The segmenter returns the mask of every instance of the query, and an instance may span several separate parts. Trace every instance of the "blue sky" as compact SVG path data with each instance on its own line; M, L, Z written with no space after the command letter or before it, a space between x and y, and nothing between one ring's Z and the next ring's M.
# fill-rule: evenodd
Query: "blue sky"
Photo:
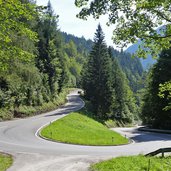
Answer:
M110 28L106 26L107 18L104 16L99 19L100 20L95 20L92 18L90 18L86 21L76 18L76 14L81 10L74 5L74 0L51 0L51 3L55 12L55 13L59 15L59 27L61 31L64 31L68 33L73 34L79 37L83 36L87 39L93 39L98 23L100 23L101 24L106 37L106 41L108 45L111 45L115 47L111 39L112 37L112 33L113 29L111 26ZM48 1L49 0L37 0L37 4L40 5L46 5Z

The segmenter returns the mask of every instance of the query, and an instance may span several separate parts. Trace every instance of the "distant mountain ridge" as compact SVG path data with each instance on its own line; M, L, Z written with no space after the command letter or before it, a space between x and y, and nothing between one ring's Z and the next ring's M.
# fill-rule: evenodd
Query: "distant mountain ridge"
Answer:
M144 59L140 58L141 63L144 69L146 70L155 63L156 63L156 60L152 58L153 57L149 55L146 59ZM132 45L125 50L125 52L132 54L135 54L138 49L138 47L142 42L139 40L138 42Z
M72 41L77 45L77 49L78 51L82 51L83 49L87 51L88 52L90 52L92 48L93 44L93 41L90 39L86 40L88 39L86 39L82 36L83 37L78 37L74 35L66 33L67 32L61 32L63 38L65 43L70 43L68 42Z
M156 59L153 59L151 55L149 55L146 59L140 58L140 60L144 69L145 70L146 70L154 64L156 63ZM132 45L125 50L125 52L127 52L131 54L135 54L138 49L139 45L143 44L142 43L141 39L140 41L139 39L138 42ZM166 28L166 26L164 25L156 29L156 33L160 35L163 35Z

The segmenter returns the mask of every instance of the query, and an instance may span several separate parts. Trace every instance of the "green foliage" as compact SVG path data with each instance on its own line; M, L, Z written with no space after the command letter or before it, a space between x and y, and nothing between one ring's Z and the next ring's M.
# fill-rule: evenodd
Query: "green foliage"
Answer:
M132 91L135 92L143 87L143 83L142 85L141 81L143 73L143 69L141 63L139 59L135 57L136 58L131 57L131 55L129 53L119 52L111 48L112 55L118 62L121 68L125 74L129 82L129 85Z
M32 116L36 114L40 114L40 113L49 111L53 110L62 105L66 102L66 98L67 94L73 89L65 89L52 101L47 102L43 101L41 104L33 105L27 105L23 103L19 106L15 111L14 113L12 106L9 110L9 108L4 108L0 109L0 121L7 120L9 120L13 118L14 117L25 117ZM38 98L37 100L39 100Z
M169 81L163 84L158 85L160 86L159 89L159 96L160 98L164 98L168 100L168 105L163 109L167 111L170 110L171 110L171 81Z
M1 110L0 108L0 121L11 120L13 117L13 113L8 110L10 109L6 109L2 108Z
M88 42L83 38L79 38L72 35L69 35L65 33L61 33L63 37L64 40L63 45L63 52L64 52L63 56L65 56L65 60L66 61L62 62L66 64L65 68L66 76L68 80L68 86L71 87L79 87L80 85L80 76L83 64L86 62L88 53L88 45L87 47Z
M91 52L90 53L89 59L83 71L82 85L84 90L85 90L85 95L88 100L93 104L94 108L94 112L97 116L98 118L102 119L106 119L107 117L107 113L110 113L110 108L112 104L113 99L112 101L113 95L112 97L111 80L111 60L108 54L108 50L106 45L104 41L104 35L102 31L101 26L99 25L95 34L94 43L94 45Z
M70 43L68 42L73 41L77 46L77 50L80 54L84 54L84 55L89 53L91 50L93 45L93 41L89 39L90 40L87 40L83 37L79 38L73 35L65 33L66 32L62 32L62 35L64 39L65 43Z
M12 165L13 161L12 157L8 155L2 154L0 154L0 171L5 171Z
M117 133L113 131L107 129L105 126L98 122L86 116L84 112L76 112L78 113L73 113L69 115L68 115L63 118L52 123L48 126L41 130L41 135L49 139L50 139L61 142L76 144L89 145L114 145L125 144L129 141Z
M144 103L142 113L142 117L145 123L150 124L154 127L159 128L171 129L170 128L170 119L171 121L170 114L170 108L168 107L170 103L169 92L169 90L170 84L169 84L171 77L171 69L170 71L171 65L171 60L170 56L171 54L171 50L167 50L162 52L158 61L153 67L150 75L149 84L147 88L147 91L144 98ZM164 87L161 86L163 83ZM158 95L160 94L161 96Z
M147 157L141 155L137 156L123 157L118 157L107 161L103 161L99 163L91 165L91 171L131 171L148 171L146 170L155 171L161 171L168 170L171 168L170 164L171 158L169 157L165 158L155 157Z
M128 82L125 75L120 68L116 60L117 59L113 59L112 76L112 86L114 93L114 97L112 109L113 110L111 114L110 113L110 118L115 119L128 123L132 122L136 117L134 117L138 114L137 112L137 108L135 103L135 99L133 96L133 94L128 85Z
M139 58L132 58L130 54L122 52L122 51L120 52L116 50L112 47L110 47L111 49L112 56L117 59L118 63L125 74L129 82L129 85L134 93L143 87L144 84L143 83L141 79L143 75L143 69L140 61ZM61 32L64 39L64 42L68 44L71 40L72 41L77 45L77 55L76 60L79 64L79 67L86 62L88 58L88 54L89 54L94 44L92 40L85 40L84 36L80 38L76 37L73 35ZM65 60L67 60L66 58ZM72 58L73 60L73 57ZM83 69L84 71L84 68Z
M53 110L62 105L66 102L66 97L68 93L69 93L71 89L65 89L61 92L60 92L58 96L52 101L42 103L40 106L20 106L18 113L20 113L23 117L27 116L31 116L36 114L40 114L40 113L49 111Z
M65 49L66 52L69 57L76 57L77 55L77 49L75 43L71 40L70 39L69 43L66 44Z
M134 3L130 0L124 1L126 0L100 0L102 1L97 0L91 1L93 0L75 0L75 5L81 8L79 15L77 16L84 19L91 15L96 19L103 15L107 14L108 18L107 24L110 25L115 24L116 28L113 33L113 38L114 42L122 47L126 46L130 43L135 43L139 38L144 42L139 48L138 55L141 57L146 57L149 53L153 56L158 56L158 54L161 50L170 48L171 32L171 21L170 4L169 0L162 1L156 0L147 1L149 0L139 1L135 1ZM159 33L156 28L161 27L160 29ZM164 28L160 26L166 25Z
M128 126L129 125L124 125L126 124L121 121L115 120L108 119L110 120L105 121L105 125L109 128L122 127Z
M86 40L84 37L80 38L60 32L58 28L58 15L55 14L49 1L46 7L38 7L34 1L24 0L10 0L4 1L0 0L0 5L1 9L0 14L0 120L10 119L14 117L20 117L29 116L42 111L52 110L57 106L65 102L64 95L61 99L61 93L63 94L64 89L81 86L81 73L87 72L83 66L88 60L88 55L93 45L92 40ZM97 61L104 63L99 69L99 77L92 77L89 81L94 80L94 87L96 87L96 83L101 80L100 84L98 84L99 90L94 92L96 95L99 94L99 104L96 103L95 109L96 109L101 117L105 116L106 117L111 116L113 99L115 95L111 88L112 84L111 75L111 60L108 55L108 51L106 46L102 39L102 46L98 45L94 46L94 52L92 51L91 55L95 55L98 49L100 49L103 57L95 59L95 65ZM130 89L126 90L124 94L128 100L124 101L126 111L130 112L130 108L126 101L133 101ZM137 77L134 79L129 79L131 85L135 84ZM130 68L134 66L130 64L124 72L129 73ZM134 73L135 70L131 71L128 77ZM124 66L124 64L118 60L120 65Z
M35 99L38 98L38 92L40 91L39 88L42 87L41 82L42 84L41 76L37 69L37 68L32 65L24 64L18 62L14 62L10 69L10 70L14 72L7 71L6 76L3 76L7 84L7 90L5 91L0 91L5 95L0 97L3 103L0 107L3 107L10 108L10 106L13 106L15 111L16 110L17 110L21 104L26 105L37 105L37 103Z
M10 0L4 1L0 0L0 10L1 8L0 15L0 64L0 71L4 70L5 69L11 64L13 60L18 59L22 60L27 61L31 58L33 58L34 54L27 47L31 45L25 46L25 39L26 41L31 43L37 41L36 34L33 30L32 31L28 23L28 21L32 20L35 13L36 13L34 4L28 3L23 3L20 1Z
M49 2L47 8L44 13L44 14L40 19L39 17L38 28L38 35L39 39L38 48L39 54L36 59L36 64L39 69L41 73L47 74L48 88L50 90L49 92L52 97L52 99L56 92L58 94L59 86L58 82L61 76L62 69L61 66L59 49L60 47L58 38L59 34L59 32L57 29L58 16L55 15L53 11L51 5L49 0Z
M18 1L8 0L6 1L0 1L1 12L0 21L0 61L0 120L10 119L14 117L21 117L28 116L45 111L51 110L64 103L66 94L65 89L69 87L76 87L79 83L80 74L84 60L84 55L82 52L78 53L77 46L74 42L65 43L62 38L60 31L58 29L58 16L54 14L50 1L46 8L38 7L31 1Z
M136 117L138 113L136 102L132 92L128 84L127 78L121 69L117 61L113 56L114 49L109 48L109 50L104 42L104 35L99 25L97 31L95 35L94 45L90 54L87 64L84 66L82 74L82 86L85 91L85 98L91 102L93 106L93 111L98 119L105 120L111 119L114 120L118 120L119 122L128 123L132 122Z

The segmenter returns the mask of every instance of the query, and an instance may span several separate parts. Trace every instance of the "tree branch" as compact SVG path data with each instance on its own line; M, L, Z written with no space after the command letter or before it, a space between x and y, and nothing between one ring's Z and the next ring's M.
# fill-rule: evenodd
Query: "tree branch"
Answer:
M163 39L166 38L171 37L171 35L159 36L146 35L144 36L147 38L159 39Z
M157 10L153 10L156 14L168 22L171 22L171 19L166 16L166 15L161 12Z

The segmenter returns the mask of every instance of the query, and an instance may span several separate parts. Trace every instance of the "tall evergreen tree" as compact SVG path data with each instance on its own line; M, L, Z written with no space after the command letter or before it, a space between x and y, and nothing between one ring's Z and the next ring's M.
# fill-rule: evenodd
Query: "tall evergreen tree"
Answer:
M137 111L137 108L135 103L135 99L133 96L133 94L128 84L128 81L125 74L123 72L118 63L117 59L113 57L112 50L109 46L109 54L112 60L112 87L114 94L113 96L114 98L112 105L112 110L110 118L113 119L124 122L125 123L132 122L135 117L136 116L134 116Z
M39 19L38 26L39 41L38 46L39 54L37 58L37 66L41 72L47 74L48 78L48 83L50 90L51 94L54 95L60 89L58 83L61 76L60 56L59 54L60 48L60 42L58 39L60 33L59 32L57 29L58 16L55 15L52 8L50 1L49 0L45 13L42 18Z
M171 119L170 110L165 110L165 108L168 104L169 100L169 98L163 98L162 99L159 95L160 84L163 84L171 80L171 48L170 50L166 50L161 53L160 57L157 62L152 69L150 76L149 85L148 85L146 94L144 98L144 104L142 110L142 116L144 123L152 125L155 128L163 128L170 129L171 127ZM167 93L169 93L167 91L164 93ZM166 97L167 97L167 94L166 95Z
M106 119L108 114L110 113L112 102L112 96L113 96L111 84L111 60L108 53L108 49L104 40L104 34L100 25L99 24L95 34L94 41L94 45L91 52L90 53L89 59L85 69L84 70L82 81L83 88L85 91L85 95L87 99L91 102L94 107L94 111L97 116L101 119Z

